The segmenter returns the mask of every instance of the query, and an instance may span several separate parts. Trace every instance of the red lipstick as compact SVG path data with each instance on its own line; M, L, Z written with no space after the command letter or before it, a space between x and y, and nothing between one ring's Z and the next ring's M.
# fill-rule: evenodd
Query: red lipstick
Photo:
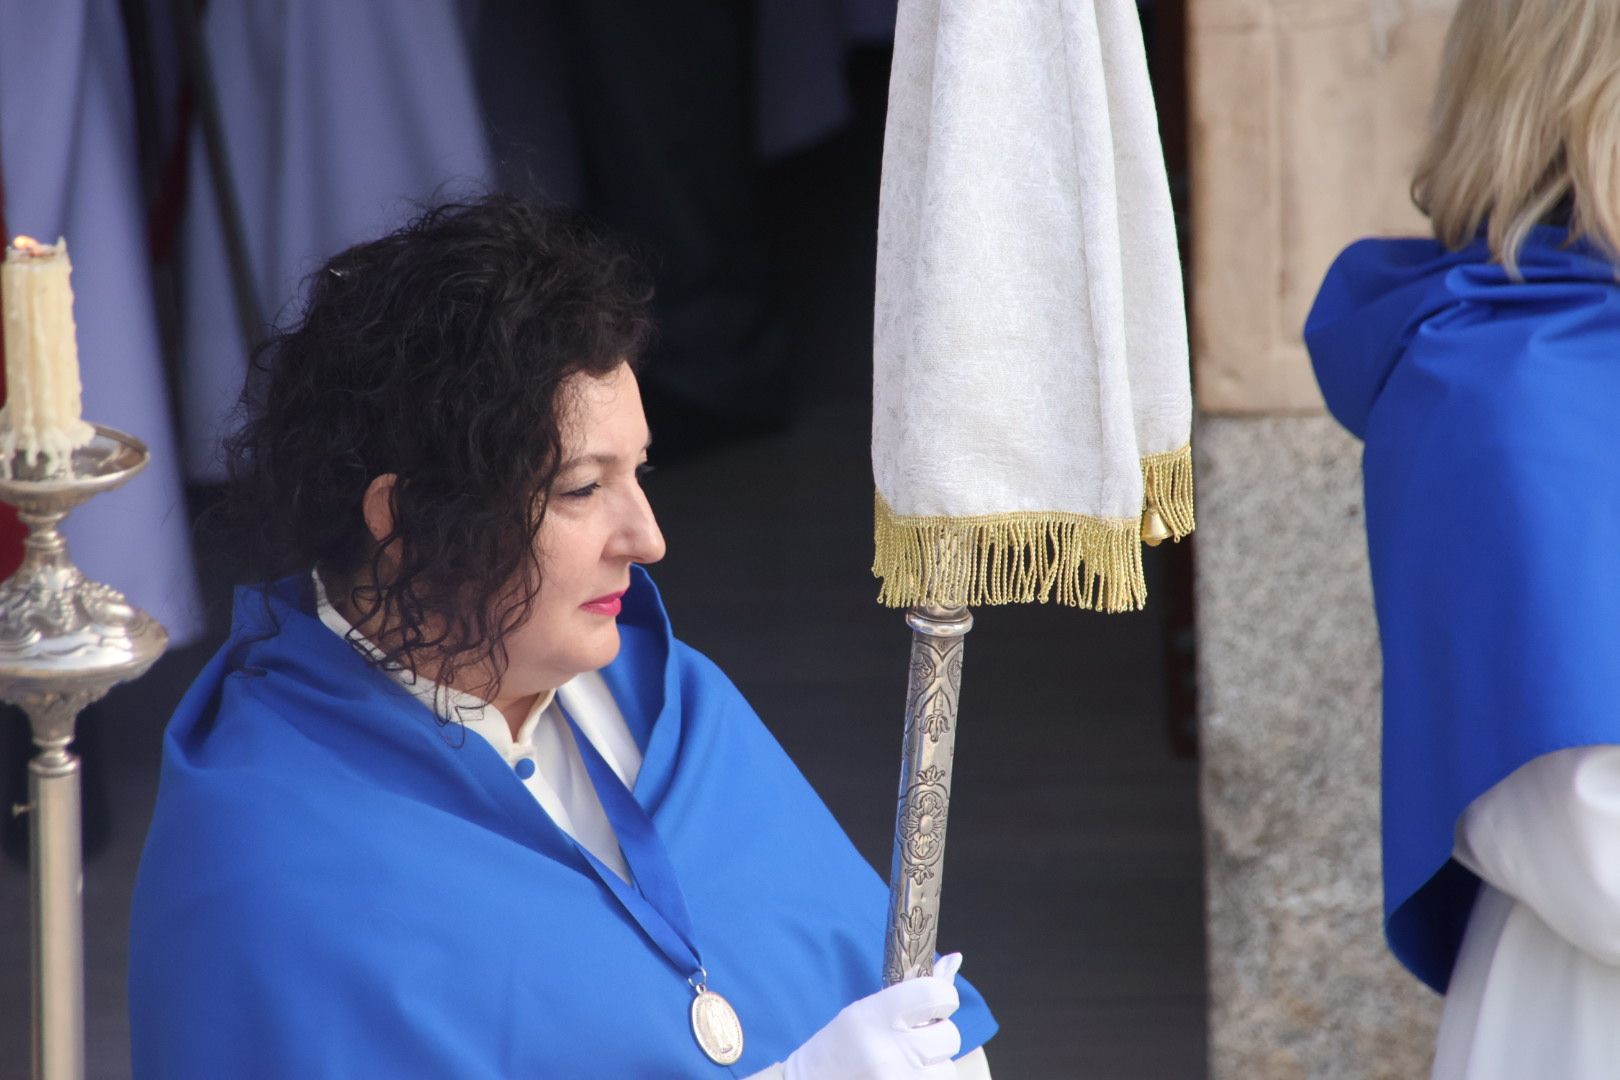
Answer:
M621 590L591 600L580 605L581 609L591 613L610 617L617 616L621 610L621 599L627 590Z

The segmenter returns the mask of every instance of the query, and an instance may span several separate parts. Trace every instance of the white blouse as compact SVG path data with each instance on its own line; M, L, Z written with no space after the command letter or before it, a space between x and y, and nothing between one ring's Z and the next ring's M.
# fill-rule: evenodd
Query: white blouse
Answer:
M1553 752L1524 765L1472 803L1459 822L1454 856L1484 881L1467 928L1445 1002L1432 1076L1437 1080L1589 1080L1620 1076L1620 746L1591 746Z
M504 715L478 697L397 670L388 673L433 711L449 720L460 720L468 733L482 737L500 753L556 825L628 882L630 872L563 712L557 706L560 701L598 752L628 788L633 786L642 762L641 753L604 681L597 672L586 673L537 700L514 736ZM322 622L340 636L349 636L354 627L330 603L317 574L315 581L318 614ZM374 657L380 652L366 639L356 634L354 639Z
M632 879L615 835L559 703L626 787L633 787L642 763L641 752L606 684L597 671L581 674L535 702L514 738L506 717L479 697L398 671L388 673L436 714L462 722L467 732L485 739L501 754L555 824L628 882ZM313 574L319 619L338 636L349 638L354 626L331 605L319 575ZM987 1059L982 1047L956 1061L958 1080L991 1080ZM778 1063L745 1080L775 1080L783 1075ZM374 657L381 653L368 639L356 634L351 638Z

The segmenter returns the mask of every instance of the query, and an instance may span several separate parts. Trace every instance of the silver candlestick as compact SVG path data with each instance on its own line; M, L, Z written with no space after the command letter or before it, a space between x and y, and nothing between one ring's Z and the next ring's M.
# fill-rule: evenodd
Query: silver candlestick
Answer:
M165 629L109 586L88 581L72 563L57 526L72 509L93 496L121 486L147 464L149 451L137 438L98 425L91 443L74 451L68 465L53 472L16 454L0 479L0 500L13 505L29 531L20 568L0 585L0 698L26 711L38 751L29 764L29 802L12 813L31 813L33 1004L33 1075L36 1080L83 1080L85 1068L80 762L70 749L79 712L118 683L141 676L163 652L169 640Z
M952 778L964 638L974 623L968 608L925 605L909 608L905 619L913 632L906 712L904 749L896 823L888 931L885 944L884 981L887 986L932 972L939 919L946 826Z

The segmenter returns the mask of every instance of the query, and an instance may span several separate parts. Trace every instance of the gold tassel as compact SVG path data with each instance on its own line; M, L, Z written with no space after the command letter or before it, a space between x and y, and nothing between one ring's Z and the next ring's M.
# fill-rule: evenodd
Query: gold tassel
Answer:
M1142 562L1142 519L1112 519L1062 512L1022 511L963 517L895 515L879 492L875 496L875 556L871 572L881 580L878 602L894 608L925 604L976 606L1042 602L1112 613L1142 609L1147 595ZM1192 456L1189 445L1175 451L1143 458L1144 511L1156 511L1173 539L1180 540L1194 529Z
M1190 444L1174 451L1142 458L1145 509L1157 510L1173 539L1179 541L1195 529L1192 454Z
M879 493L875 499L875 556L872 573L882 580L878 601L893 608L929 604L975 606L1054 601L1063 605L1113 613L1140 609L1146 601L1138 520L1110 519L1055 512L1015 512L967 517L901 517L894 514Z

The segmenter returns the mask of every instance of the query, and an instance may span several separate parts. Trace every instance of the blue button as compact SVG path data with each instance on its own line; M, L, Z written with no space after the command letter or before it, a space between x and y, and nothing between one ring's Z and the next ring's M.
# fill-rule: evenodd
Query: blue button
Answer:
M517 776L521 779L526 781L533 776L536 770L535 762L529 758L522 758L515 764L514 769Z

